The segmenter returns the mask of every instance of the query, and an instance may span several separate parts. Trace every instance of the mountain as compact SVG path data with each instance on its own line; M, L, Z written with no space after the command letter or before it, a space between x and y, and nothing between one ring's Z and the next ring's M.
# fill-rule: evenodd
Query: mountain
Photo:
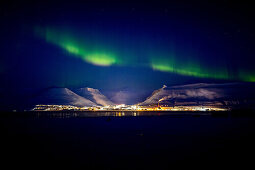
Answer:
M104 106L111 105L116 105L111 101L98 90L99 89L90 88L86 87L88 88L81 88L72 90L77 94L81 96L90 100L98 105Z
M170 90L169 92L166 88L168 87L164 85L163 87L157 90L153 91L153 93L143 102L138 104L141 105L150 105L157 104L159 100L169 95L167 94L170 94Z
M138 104L143 106L150 105L154 105L159 103L164 104L176 106L204 105L204 106L208 105L215 106L229 106L234 107L238 106L253 107L255 103L254 84L244 83L233 83L217 84L200 83L196 84L189 84L185 85L173 86L168 87L164 85L163 87L159 89L154 91L151 96L150 96L143 102Z
M82 107L83 106L88 106L88 107L92 106L96 106L97 104L85 98L78 95L72 91L67 88L57 88L53 87L55 88L49 88L43 91L38 95L32 99L32 103L37 104L49 104L54 105L70 105Z

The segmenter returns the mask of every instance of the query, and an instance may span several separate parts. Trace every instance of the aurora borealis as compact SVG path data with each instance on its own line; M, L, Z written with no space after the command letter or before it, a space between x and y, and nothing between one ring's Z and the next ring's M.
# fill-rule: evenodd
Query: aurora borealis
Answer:
M149 91L162 87L162 84L175 85L186 83L209 82L215 83L220 82L255 82L254 55L255 51L254 44L255 27L252 21L254 12L249 6L236 3L178 2L121 2L97 0L93 1L85 1L81 3L53 2L40 1L32 3L7 3L3 5L3 13L1 27L1 46L0 75L3 81L2 88L14 88L18 86L25 88L45 88L53 86L62 87L91 87L102 89L122 91L126 95L128 90L133 92L142 89Z
M117 57L113 54L110 52L105 51L100 48L96 47L91 47L91 44L86 43L82 40L76 37L74 37L67 32L58 32L55 30L50 29L46 29L44 33L41 34L43 34L46 41L53 44L57 45L73 55L74 56L80 58L85 61L92 64L102 66L109 66L117 63L118 61Z
M48 27L44 28L35 28L35 33L42 38L48 43L55 45L70 53L72 57L76 57L86 62L98 66L128 66L133 65L139 67L148 67L152 69L157 71L168 72L172 73L186 76L190 76L202 78L220 79L227 80L238 80L250 82L255 82L255 75L251 72L238 71L238 74L235 74L227 70L225 63L216 62L221 66L211 66L207 62L207 65L200 62L200 60L193 58L189 61L185 58L179 59L178 55L173 55L167 54L163 57L159 55L163 51L158 51L154 52L153 56L147 49L142 46L135 48L144 48L139 50L139 55L136 49L129 48L129 50L136 52L136 53L125 52L123 49L125 47L120 47L119 45L113 44L107 46L99 41L91 41L95 43L91 43L85 38L80 38L71 32L75 30L68 31L60 31L56 29ZM136 58L142 54L143 56L143 61L137 62ZM119 49L115 50L114 51L114 47ZM165 51L168 49L160 49ZM126 48L127 44L124 45ZM153 46L153 43L150 45ZM82 35L83 33L79 33Z

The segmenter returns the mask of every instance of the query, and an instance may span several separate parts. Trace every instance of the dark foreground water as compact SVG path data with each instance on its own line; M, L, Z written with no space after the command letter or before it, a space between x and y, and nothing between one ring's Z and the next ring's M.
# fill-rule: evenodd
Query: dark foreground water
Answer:
M255 118L251 116L230 116L229 113L220 114L202 113L185 113L149 112L136 114L135 117L133 112L125 112L124 114L117 112L106 113L106 112L65 112L52 113L54 112L34 113L4 113L0 115L1 137L1 158L0 160L1 166L36 169L41 168L62 168L103 169L172 169L176 166L190 168L194 167L203 169L214 168L239 168L254 167L255 149ZM95 118L92 114L97 115Z

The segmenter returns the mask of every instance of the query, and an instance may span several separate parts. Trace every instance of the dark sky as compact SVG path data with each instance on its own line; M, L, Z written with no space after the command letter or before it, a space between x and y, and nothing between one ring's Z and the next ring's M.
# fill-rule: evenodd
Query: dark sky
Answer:
M154 2L138 1L85 1L80 2L74 1L45 1L27 2L23 1L17 2L13 1L1 2L0 8L1 24L0 30L1 38L1 50L0 67L1 89L34 88L44 88L52 86L65 87L92 87L105 90L124 90L131 89L135 91L141 89L151 90L159 88L164 84L171 85L204 82L233 82L240 81L255 82L254 55L254 43L255 37L254 10L252 4L246 3L237 3L230 1L209 2L201 1Z

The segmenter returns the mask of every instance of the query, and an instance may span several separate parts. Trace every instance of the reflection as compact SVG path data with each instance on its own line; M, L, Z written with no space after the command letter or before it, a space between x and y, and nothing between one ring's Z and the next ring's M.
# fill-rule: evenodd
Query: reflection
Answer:
M159 116L176 115L180 116L187 115L191 116L196 115L211 115L211 112L183 112L163 111L121 111L123 112L115 111L79 111L75 112L69 111L70 112L56 111L57 112L49 111L45 111L43 112L28 112L24 113L27 114L33 117L40 118L44 118L42 117L49 118L69 118L96 117L122 117L135 116L133 117L142 116Z

